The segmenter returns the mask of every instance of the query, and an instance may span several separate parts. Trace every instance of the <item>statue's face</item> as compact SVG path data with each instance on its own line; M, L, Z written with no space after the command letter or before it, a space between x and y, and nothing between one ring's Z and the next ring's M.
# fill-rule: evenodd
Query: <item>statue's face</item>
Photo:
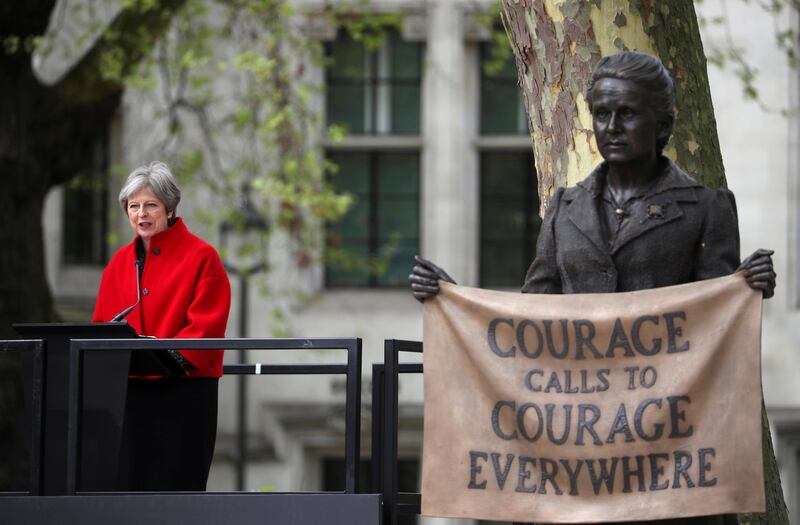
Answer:
M656 116L650 105L647 92L633 81L610 78L603 78L595 84L592 90L592 105L593 127L597 144L603 158L610 163L646 162L656 158L656 142L659 124Z

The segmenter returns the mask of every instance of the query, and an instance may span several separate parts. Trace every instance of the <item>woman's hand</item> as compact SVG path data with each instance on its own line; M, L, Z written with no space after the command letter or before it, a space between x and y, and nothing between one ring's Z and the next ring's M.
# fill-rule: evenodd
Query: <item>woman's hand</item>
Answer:
M413 268L408 278L414 296L418 301L422 302L426 299L434 296L439 293L439 289L438 280L442 280L456 285L454 280L442 269L433 263L417 255L415 258L416 264Z
M765 299L773 296L776 283L776 277L771 256L775 253L773 250L759 249L744 260L736 271L744 271L744 275L748 283L751 288L761 290Z

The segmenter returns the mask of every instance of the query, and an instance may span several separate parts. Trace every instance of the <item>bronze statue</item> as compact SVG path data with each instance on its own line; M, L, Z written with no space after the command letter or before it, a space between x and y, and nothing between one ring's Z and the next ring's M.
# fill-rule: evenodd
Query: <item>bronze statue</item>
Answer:
M536 256L525 277L521 292L556 294L632 291L691 282L723 276L740 270L751 287L762 291L765 298L773 297L776 279L770 250L759 249L740 263L738 223L734 195L726 189L712 190L697 182L661 153L672 132L675 111L674 86L668 71L658 59L644 53L627 51L600 59L593 73L586 97L592 115L595 138L604 161L585 179L573 187L558 189L545 215L538 240ZM418 255L409 279L414 297L421 301L438 293L438 280L455 283L446 272ZM709 516L689 519L658 521L660 525L674 524L717 525L737 522L732 516Z
M522 289L523 293L589 293L630 291L685 283L726 275L741 269L751 287L762 290L766 299L774 294L775 274L771 257L774 251L759 249L739 264L739 238L735 201L732 193L725 189L712 190L695 181L661 153L671 135L674 119L674 86L668 71L655 57L639 52L624 52L601 59L595 69L586 96L592 115L596 141L604 160L588 177L574 187L558 189L544 218L537 245L537 255L529 269ZM409 278L413 294L420 301L438 293L438 279L454 282L443 269L417 256L416 263Z

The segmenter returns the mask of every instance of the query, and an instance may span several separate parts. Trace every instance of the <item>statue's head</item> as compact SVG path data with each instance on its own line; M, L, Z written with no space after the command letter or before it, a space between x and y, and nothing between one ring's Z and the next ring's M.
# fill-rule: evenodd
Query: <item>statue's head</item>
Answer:
M644 98L646 104L654 114L658 124L655 131L656 135L656 152L659 156L669 140L673 127L675 112L675 98L673 81L667 69L657 58L645 53L634 51L624 51L613 55L604 57L597 63L588 86L586 97L590 109L594 116L593 101L593 89L604 79L618 79L635 85L638 91Z

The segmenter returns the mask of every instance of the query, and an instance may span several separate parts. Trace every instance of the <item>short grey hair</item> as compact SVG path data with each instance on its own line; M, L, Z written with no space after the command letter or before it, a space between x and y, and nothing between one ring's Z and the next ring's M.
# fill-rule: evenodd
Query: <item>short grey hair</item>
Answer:
M167 165L163 162L155 161L135 169L129 175L119 194L119 202L123 210L127 213L127 204L129 199L143 188L150 188L159 200L163 202L168 213L175 212L181 198L181 192L173 175Z

